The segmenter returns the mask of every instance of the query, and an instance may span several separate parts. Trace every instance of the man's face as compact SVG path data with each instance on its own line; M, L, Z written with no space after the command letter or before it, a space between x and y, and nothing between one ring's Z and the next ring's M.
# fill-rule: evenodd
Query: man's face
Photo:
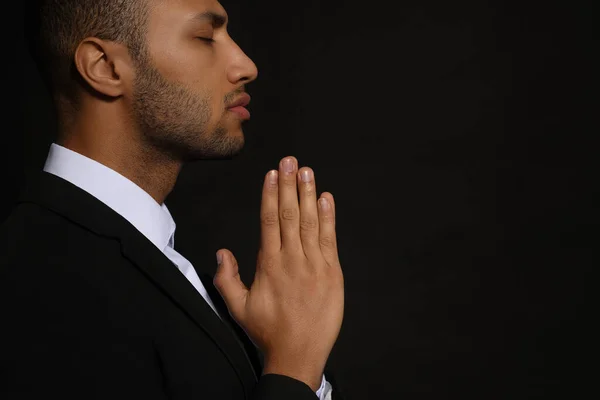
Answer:
M144 141L168 155L182 161L191 161L196 159L228 157L239 152L245 143L241 125L245 118L243 110L230 108L245 92L244 85L257 78L257 68L226 32L226 12L216 0L171 0L166 1L151 1L146 44L148 54L137 64L135 81L133 85L133 112Z

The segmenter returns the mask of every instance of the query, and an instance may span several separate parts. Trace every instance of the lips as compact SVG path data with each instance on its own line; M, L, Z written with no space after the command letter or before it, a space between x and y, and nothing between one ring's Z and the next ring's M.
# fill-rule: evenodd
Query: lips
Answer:
M247 93L243 93L237 100L227 107L227 110L239 116L241 119L246 120L250 118L250 112L245 108L250 102L250 97Z

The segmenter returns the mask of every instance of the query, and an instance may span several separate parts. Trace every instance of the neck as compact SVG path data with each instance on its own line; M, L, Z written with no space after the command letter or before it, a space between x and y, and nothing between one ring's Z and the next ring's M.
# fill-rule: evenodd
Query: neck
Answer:
M83 155L100 163L126 177L148 193L158 204L162 204L173 188L183 164L180 160L174 160L141 140L141 135L135 131L133 123L128 123L128 119L114 113L109 117L103 111L104 105L88 110L82 110L80 117L59 135L58 144Z

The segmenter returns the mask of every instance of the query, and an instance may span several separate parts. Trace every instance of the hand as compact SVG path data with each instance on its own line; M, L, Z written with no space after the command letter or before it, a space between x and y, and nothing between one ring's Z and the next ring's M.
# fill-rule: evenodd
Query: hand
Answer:
M265 360L264 374L272 373L286 375L304 382L315 391L319 388L324 367L341 328L344 304L344 289L343 276L338 256L335 227L335 206L333 196L329 193L323 193L318 201L313 170L305 167L298 171L297 161L293 156L282 159L278 171L270 171L264 179L261 208L261 241L255 277L249 290L241 281L236 260L230 250L220 249L216 256L222 259L214 279L214 284L222 296L232 316L264 354Z

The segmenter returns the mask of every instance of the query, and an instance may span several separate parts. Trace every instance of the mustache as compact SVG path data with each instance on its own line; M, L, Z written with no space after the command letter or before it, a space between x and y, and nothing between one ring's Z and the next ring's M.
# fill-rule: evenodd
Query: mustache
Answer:
M246 92L245 85L244 85L234 90L236 91L231 92L226 95L225 96L224 101L226 105L231 104L235 99L239 97L239 95L244 93Z

